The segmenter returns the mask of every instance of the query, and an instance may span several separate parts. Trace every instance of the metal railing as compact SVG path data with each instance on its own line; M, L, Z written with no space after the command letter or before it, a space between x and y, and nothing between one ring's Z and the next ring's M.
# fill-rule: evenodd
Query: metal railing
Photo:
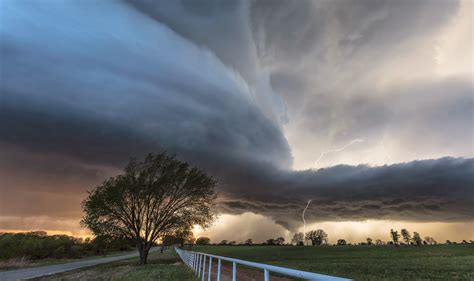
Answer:
M282 267L252 262L236 259L198 252L188 251L175 247L175 250L178 254L183 262L200 278L204 281L206 276L208 281L211 281L213 260L217 260L217 265L216 280L221 281L221 275L222 261L226 261L232 263L232 281L236 281L237 273L237 264L262 270L263 270L264 281L270 281L270 273L276 273L287 276L308 280L331 281L336 281L351 280L343 278L320 274L303 271Z

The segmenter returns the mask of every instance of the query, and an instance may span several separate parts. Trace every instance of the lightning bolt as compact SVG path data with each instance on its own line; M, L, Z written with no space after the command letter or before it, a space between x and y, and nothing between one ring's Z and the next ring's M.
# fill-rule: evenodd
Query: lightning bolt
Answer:
M340 152L346 149L352 145L358 143L360 143L364 141L363 139L355 139L353 140L344 146L343 147L331 150L325 151L322 152L319 157L316 161L315 163L316 167L321 159L327 154L331 153Z
M306 234L306 228L305 213L311 202L311 198L310 200L308 200L307 204L303 211L302 215L303 225L303 238Z

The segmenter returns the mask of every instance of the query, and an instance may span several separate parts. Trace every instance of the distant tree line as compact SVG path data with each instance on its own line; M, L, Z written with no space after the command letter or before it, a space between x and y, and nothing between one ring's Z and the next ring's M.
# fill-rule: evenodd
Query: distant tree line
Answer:
M242 242L238 243L234 241L223 240L218 243L212 243L209 237L199 237L196 241L196 245L206 245L229 246L252 246L250 245L275 246L289 245L300 246L306 245L318 246L329 245L328 240L328 235L323 229L319 229L315 230L311 230L303 234L301 231L294 234L290 242L286 243L284 237L271 238L262 243L253 243L252 239L248 239ZM401 245L413 245L417 246L426 245L435 245L439 243L432 237L426 236L423 240L418 232L413 232L413 236L407 229L403 229L399 232L395 230L391 229L390 234L391 241L386 242L379 239L373 239L369 237L363 242L353 244L349 243L344 239L338 239L334 245L340 246L349 245L364 245L371 246L394 245L400 246ZM462 240L461 244L473 244L474 240ZM445 244L457 244L457 242L451 242L450 240L446 240Z
M110 239L106 237L99 236L92 239L83 239L65 235L49 235L44 231L33 231L35 232L17 233L0 233L0 260L6 260L16 258L25 258L29 260L36 260L48 258L56 259L71 258L79 258L92 255L103 255L111 251L122 251L131 250L133 246L130 240L120 238Z

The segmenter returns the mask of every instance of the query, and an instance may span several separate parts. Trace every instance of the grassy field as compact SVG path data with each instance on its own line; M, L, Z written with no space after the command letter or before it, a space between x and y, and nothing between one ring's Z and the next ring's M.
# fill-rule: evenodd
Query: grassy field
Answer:
M197 251L280 266L360 280L474 280L474 244L466 245L442 245L418 247L414 246L401 247L387 246L338 246L316 247L268 246L200 246L193 248Z
M177 280L188 281L195 280L192 273L180 260L178 256L172 249L163 253L156 252L150 253L147 266L139 266L138 262L138 258L133 258L97 266L89 268L72 271L41 278L31 279L38 281L79 280L121 280L125 281L140 280Z

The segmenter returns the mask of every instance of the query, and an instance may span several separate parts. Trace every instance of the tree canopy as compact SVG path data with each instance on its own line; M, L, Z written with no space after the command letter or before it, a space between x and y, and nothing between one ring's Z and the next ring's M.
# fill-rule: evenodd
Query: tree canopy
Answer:
M126 237L134 241L138 248L140 255L140 263L145 265L149 249L157 239L183 229L187 229L196 224L206 228L216 218L213 209L216 181L201 170L164 153L149 154L142 162L132 158L125 168L123 174L108 179L92 190L83 202L84 215L81 223L87 227L96 235L114 235Z
M320 229L316 229L318 230L312 230L306 233L306 237L304 237L308 240L310 240L313 246L319 246L325 244L327 244L328 239L328 235L327 234L324 230Z

